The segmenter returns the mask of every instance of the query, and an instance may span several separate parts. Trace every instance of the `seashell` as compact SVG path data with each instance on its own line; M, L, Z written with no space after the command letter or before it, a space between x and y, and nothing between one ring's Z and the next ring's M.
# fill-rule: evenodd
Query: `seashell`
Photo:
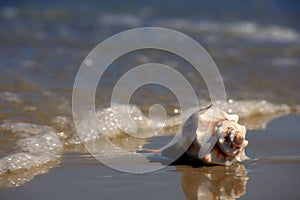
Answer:
M183 125L182 136L178 143L162 151L162 154L168 156L173 151L180 148L189 147L185 150L185 154L192 159L199 160L207 164L230 165L235 162L240 162L247 159L244 148L249 144L246 138L246 128L238 123L239 115L232 114L228 114L217 107L212 105L200 110L190 116Z

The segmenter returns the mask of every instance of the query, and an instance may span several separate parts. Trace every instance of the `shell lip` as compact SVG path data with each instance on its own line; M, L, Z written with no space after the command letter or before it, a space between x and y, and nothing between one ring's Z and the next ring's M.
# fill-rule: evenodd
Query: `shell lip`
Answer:
M227 131L220 134L220 138L218 139L217 143L221 150L227 155L233 157L237 155L248 145L248 141L245 138L245 134L232 128L228 128Z
M220 148L226 155L234 157L235 156L239 154L240 153L240 149L235 148L233 149L231 148L232 150L227 149L231 147L229 147L230 146L224 147L224 145L219 142L218 141L218 145Z

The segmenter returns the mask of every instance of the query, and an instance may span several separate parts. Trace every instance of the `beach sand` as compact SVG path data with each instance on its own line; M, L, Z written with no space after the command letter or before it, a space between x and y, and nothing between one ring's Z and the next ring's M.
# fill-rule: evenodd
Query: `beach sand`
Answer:
M36 177L31 181L19 187L0 190L0 198L8 200L13 199L126 199L209 199L218 198L233 199L237 198L242 199L296 199L300 197L300 191L298 187L300 183L300 145L299 128L300 116L290 115L270 122L265 130L249 131L247 137L249 141L249 145L247 149L247 155L252 158L241 165L237 164L229 167L219 166L195 168L183 165L179 166L169 166L161 170L143 175L127 174L113 170L103 165L88 154L70 153L64 155L62 163L58 166L53 168L50 172Z

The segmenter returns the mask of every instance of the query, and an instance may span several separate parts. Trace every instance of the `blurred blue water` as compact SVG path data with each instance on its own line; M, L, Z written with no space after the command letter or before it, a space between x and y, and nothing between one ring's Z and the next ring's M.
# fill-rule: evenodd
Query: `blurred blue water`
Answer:
M62 1L38 0L5 0L0 2L1 7L9 6L18 7L34 7L40 9L58 8L61 7L75 11L84 8L88 8L100 12L136 13L138 13L142 10L146 9L151 10L151 18L156 17L200 17L205 19L224 20L254 20L263 23L272 23L291 26L299 29L300 3L298 0L267 0L263 1L257 0L253 0L242 2L238 0L230 0L225 2L220 0L202 1L193 0L182 2L178 2L174 3L174 1L170 0L159 2L155 2L147 0L130 0L125 2L117 0L92 0L88 2L82 0L78 1L66 0Z
M248 123L260 128L265 127L267 122L272 119L290 112L289 108L300 111L299 79L300 71L300 1L290 0L241 1L237 0L184 1L178 2L169 0L161 1L132 0L126 1L107 0L103 1L89 0L67 1L33 0L24 1L14 0L1 0L0 6L0 123L17 130L21 126L14 122L28 122L33 125L46 124L56 129L60 134L75 135L76 131L72 127L72 89L76 74L83 60L94 47L107 38L124 30L146 26L157 26L170 28L183 32L202 44L215 61L223 77L228 98L232 98L230 106L236 106ZM120 77L134 66L154 62L171 66L185 76L194 88L200 100L208 100L207 88L202 78L187 61L173 54L161 51L148 49L129 53L120 57L108 68L100 82L96 96L96 106L105 106L109 102L112 89ZM144 112L148 106L156 103L162 104L171 114L178 107L175 96L164 87L149 85L138 89L132 97L132 103L137 104ZM4 156L15 151L18 138L11 129L6 132L1 129L0 140L0 156ZM37 174L32 174L22 184L30 180ZM271 102L289 104L282 106ZM8 184L14 181L8 176ZM283 124L284 130L289 128ZM27 127L23 128L30 132Z
M300 2L295 0L238 1L234 0L224 2L219 0L174 2L169 0L160 2L132 0L126 2L113 0L107 1L51 1L45 0L39 1L31 0L25 1L5 0L0 2L0 73L0 92L11 92L21 96L28 103L52 110L50 103L58 101L62 104L62 99L70 104L72 88L76 73L82 61L89 51L106 38L121 31L142 26L161 26L178 30L192 37L203 45L213 58L221 71L229 98L250 100L255 99L264 99L274 102L287 103L295 106L300 100L300 96L297 91L300 86L298 79L300 72L300 61L299 57L300 49ZM107 100L112 86L121 75L133 66L151 61L171 65L187 76L199 93L200 99L206 88L201 78L195 75L193 70L186 62L166 53L150 51L133 53L113 63L104 80L105 86L99 91L99 105ZM172 94L165 95L159 88L156 95L140 95L135 102L142 103L155 100L161 98L163 102L173 102ZM17 109L3 104L2 112ZM40 94L50 92L53 96L52 100Z

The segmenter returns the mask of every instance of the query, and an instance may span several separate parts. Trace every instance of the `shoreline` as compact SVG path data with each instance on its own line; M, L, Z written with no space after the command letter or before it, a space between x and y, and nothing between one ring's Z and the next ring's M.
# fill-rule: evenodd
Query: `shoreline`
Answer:
M116 171L104 166L88 154L72 153L65 154L60 165L51 169L48 173L37 176L31 181L19 187L0 190L0 196L5 199L34 199L38 198L45 199L72 199L93 198L110 199L112 198L151 199L155 198L160 199L168 198L181 199L197 199L197 197L219 197L249 199L263 199L267 196L272 199L278 199L287 198L294 199L300 196L300 191L296 189L300 182L299 178L300 172L300 137L298 134L298 123L300 119L299 115L289 115L284 117L276 119L269 123L265 130L260 130L248 131L247 138L249 141L249 145L245 152L252 159L240 165L236 164L229 167L219 166L195 168L188 166L168 166L161 170L152 173L141 175L128 174ZM220 193L220 189L225 191Z

